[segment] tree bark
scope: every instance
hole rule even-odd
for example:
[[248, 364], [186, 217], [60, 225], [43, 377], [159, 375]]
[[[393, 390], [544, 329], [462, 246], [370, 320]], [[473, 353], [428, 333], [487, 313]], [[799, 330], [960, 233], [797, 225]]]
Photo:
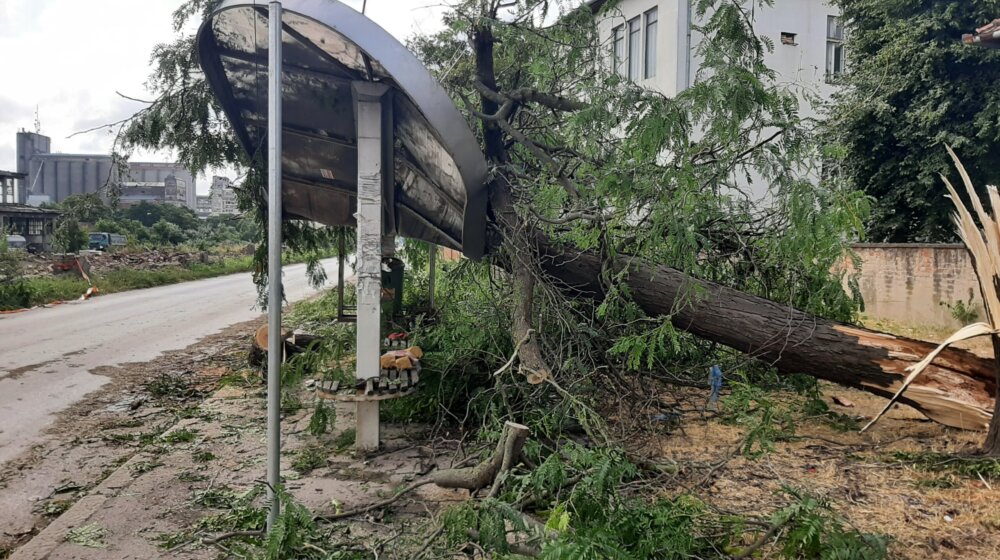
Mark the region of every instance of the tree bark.
[[[702, 338], [718, 342], [773, 365], [782, 373], [802, 373], [890, 398], [905, 378], [906, 368], [918, 362], [935, 348], [935, 344], [893, 335], [816, 317], [790, 307], [711, 282], [697, 279], [671, 267], [651, 265], [633, 257], [620, 257], [609, 263], [612, 273], [628, 268], [629, 273], [626, 281], [636, 303], [650, 316], [668, 316], [675, 327]], [[996, 387], [994, 362], [963, 350], [948, 349], [911, 385], [899, 400], [913, 407], [929, 418], [946, 425], [965, 429], [986, 430], [994, 411]], [[605, 290], [600, 281], [604, 268], [597, 254], [561, 247], [539, 234], [537, 241], [541, 267], [553, 284], [574, 297], [603, 298]]]
[[[995, 399], [994, 404], [993, 419], [1000, 418], [1000, 336], [992, 335], [991, 339], [994, 355], [995, 378], [997, 381], [994, 394]], [[982, 448], [982, 452], [987, 455], [995, 457], [1000, 456], [1000, 421], [994, 421], [990, 423], [989, 429]]]
[[517, 262], [516, 258], [512, 257], [512, 278], [514, 286], [515, 301], [512, 316], [512, 340], [517, 341], [523, 341], [517, 351], [520, 362], [519, 370], [531, 384], [536, 385], [542, 383], [551, 376], [550, 370], [546, 364], [536, 340], [532, 326], [533, 296], [535, 281], [531, 271], [525, 266]]

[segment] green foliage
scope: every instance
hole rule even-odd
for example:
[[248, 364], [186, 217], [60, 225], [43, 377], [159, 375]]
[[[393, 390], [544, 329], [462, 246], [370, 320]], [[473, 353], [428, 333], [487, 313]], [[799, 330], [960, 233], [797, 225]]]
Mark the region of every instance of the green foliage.
[[880, 560], [888, 557], [887, 546], [889, 541], [881, 535], [866, 534], [852, 529], [845, 529], [843, 520], [833, 512], [828, 501], [787, 487], [783, 491], [794, 499], [793, 503], [774, 514], [771, 521], [773, 525], [782, 527], [787, 531], [781, 550], [783, 557], [791, 560], [802, 559], [831, 560]]
[[353, 446], [356, 440], [356, 431], [353, 427], [340, 432], [334, 439], [333, 442], [334, 449], [339, 453]]
[[276, 497], [279, 501], [281, 506], [280, 513], [269, 533], [265, 547], [267, 560], [283, 560], [289, 558], [311, 558], [316, 556], [315, 547], [309, 549], [305, 546], [309, 541], [318, 537], [319, 530], [309, 510], [294, 500], [284, 489], [279, 487], [276, 492]]
[[336, 408], [327, 405], [325, 399], [317, 399], [315, 405], [313, 415], [312, 415], [307, 429], [310, 434], [314, 436], [319, 436], [325, 434], [336, 423]]
[[87, 223], [94, 223], [110, 216], [111, 211], [98, 193], [88, 193], [90, 194], [72, 195], [66, 198], [55, 207], [62, 211], [64, 218]]
[[132, 473], [132, 474], [137, 476], [144, 473], [151, 471], [156, 468], [163, 465], [163, 463], [157, 460], [145, 460], [143, 461], [138, 461], [130, 464], [129, 469]]
[[909, 463], [919, 469], [932, 472], [946, 472], [978, 480], [980, 477], [990, 480], [1000, 480], [1000, 459], [989, 457], [966, 457], [950, 455], [942, 453], [924, 452], [909, 452], [899, 451], [891, 454], [886, 460], [893, 462]]
[[6, 232], [0, 231], [0, 311], [21, 309], [32, 305], [35, 292], [30, 283], [24, 278], [18, 254], [8, 246]]
[[843, 80], [847, 87], [835, 95], [827, 126], [831, 147], [829, 156], [840, 160], [839, 171], [855, 189], [862, 190], [877, 200], [867, 229], [872, 240], [890, 242], [955, 240], [955, 229], [950, 220], [952, 208], [938, 174], [955, 175], [942, 143], [952, 145], [969, 170], [974, 184], [996, 184], [1000, 178], [995, 162], [1000, 155], [1000, 94], [993, 86], [1000, 77], [1000, 53], [963, 44], [961, 37], [997, 17], [997, 4], [990, 0], [955, 2], [948, 0], [837, 0], [833, 3], [843, 12], [847, 27], [848, 72]]
[[[718, 557], [717, 551], [725, 547], [735, 526], [727, 526], [717, 535], [708, 536], [706, 531], [711, 525], [709, 511], [695, 498], [684, 495], [672, 500], [649, 500], [623, 493], [623, 485], [637, 477], [637, 471], [619, 452], [603, 449], [593, 450], [571, 445], [547, 457], [534, 472], [517, 479], [510, 496], [528, 495], [537, 497], [535, 504], [548, 519], [546, 526], [558, 534], [555, 538], [542, 539], [541, 558], [549, 559], [604, 558], [638, 559], [651, 558], [678, 559], [696, 557]], [[467, 538], [467, 528], [479, 531], [479, 543], [502, 558], [511, 557], [507, 539], [508, 530], [530, 535], [537, 533], [537, 527], [526, 527], [523, 516], [503, 500], [485, 500], [466, 503], [445, 513], [443, 520], [450, 541], [459, 542]], [[571, 477], [580, 481], [569, 485]]]
[[88, 244], [88, 235], [81, 227], [79, 222], [75, 218], [69, 217], [63, 217], [58, 223], [54, 232], [54, 238], [56, 247], [63, 252], [74, 253], [87, 248]]
[[163, 219], [161, 219], [150, 228], [153, 239], [162, 245], [177, 245], [185, 241], [187, 237], [182, 229], [176, 225]]
[[163, 435], [162, 440], [168, 444], [187, 443], [193, 441], [197, 435], [197, 430], [193, 430], [182, 428], [181, 429], [173, 430]]
[[964, 325], [970, 324], [977, 321], [979, 316], [979, 311], [971, 299], [967, 302], [960, 299], [953, 303], [939, 302], [939, 304], [948, 308], [952, 317]]
[[204, 507], [225, 510], [220, 513], [208, 516], [201, 519], [198, 524], [200, 528], [209, 531], [250, 531], [263, 529], [266, 523], [267, 515], [267, 509], [258, 503], [263, 493], [263, 487], [255, 486], [242, 493], [238, 494], [227, 488], [223, 487], [197, 492], [194, 497], [194, 503]]
[[744, 427], [746, 431], [740, 450], [743, 455], [752, 459], [758, 458], [774, 450], [774, 443], [791, 437], [795, 431], [792, 412], [788, 406], [774, 400], [773, 394], [760, 386], [742, 381], [731, 382], [731, 394], [723, 398], [722, 402], [724, 413], [723, 420], [728, 423]]
[[211, 451], [205, 450], [200, 450], [192, 453], [192, 460], [196, 463], [207, 463], [217, 458]]
[[72, 528], [66, 534], [66, 541], [90, 548], [107, 548], [107, 544], [106, 539], [109, 534], [108, 530], [94, 523]]
[[[122, 268], [112, 270], [101, 276], [91, 277], [102, 293], [112, 293], [129, 290], [147, 288], [248, 271], [252, 268], [252, 259], [247, 257], [222, 260], [209, 264], [192, 264], [185, 267], [174, 267], [149, 270], [141, 270]], [[89, 286], [87, 282], [76, 276], [70, 275], [47, 277], [36, 277], [13, 283], [11, 305], [5, 309], [16, 309], [59, 301], [77, 299]], [[0, 297], [5, 291], [4, 284], [0, 282]], [[0, 310], [4, 309], [3, 300], [0, 300]]]
[[292, 463], [292, 468], [302, 474], [307, 474], [316, 469], [326, 465], [329, 453], [327, 449], [322, 446], [316, 445], [312, 445], [298, 450]]
[[174, 225], [182, 231], [195, 229], [199, 226], [199, 221], [195, 213], [190, 208], [168, 204], [154, 204], [147, 202], [141, 202], [122, 211], [123, 218], [140, 222], [144, 227], [153, 227], [161, 221]]

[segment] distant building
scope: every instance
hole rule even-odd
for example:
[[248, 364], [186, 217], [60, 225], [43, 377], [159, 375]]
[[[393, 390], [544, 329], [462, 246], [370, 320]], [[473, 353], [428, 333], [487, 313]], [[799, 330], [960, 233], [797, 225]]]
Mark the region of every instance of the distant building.
[[52, 204], [51, 196], [46, 195], [29, 195], [27, 198], [27, 205], [34, 207], [39, 207], [45, 204]]
[[142, 182], [161, 182], [166, 183], [169, 178], [176, 179], [180, 189], [172, 200], [180, 202], [194, 211], [196, 204], [196, 186], [193, 174], [180, 164], [172, 163], [130, 162], [127, 181]]
[[166, 194], [167, 188], [163, 182], [123, 182], [120, 189], [119, 207], [126, 208], [140, 204], [144, 202], [152, 204], [163, 204], [166, 200]]
[[35, 155], [42, 154], [49, 154], [51, 151], [51, 141], [49, 137], [40, 134], [27, 132], [23, 130], [16, 135], [16, 172], [25, 175], [19, 182], [19, 188], [21, 200], [18, 202], [24, 204], [29, 194], [30, 181], [28, 181], [31, 160]]
[[[23, 204], [23, 198], [19, 193], [17, 185], [18, 181], [26, 176], [22, 174], [5, 171], [0, 171], [0, 204]], [[0, 230], [0, 234], [4, 233]]]
[[39, 153], [32, 156], [28, 163], [27, 177], [22, 184], [26, 185], [27, 195], [47, 195], [57, 204], [70, 196], [87, 194], [99, 192], [110, 180], [113, 184], [118, 180], [110, 156], [75, 154], [43, 154]]
[[195, 212], [199, 218], [206, 218], [211, 215], [212, 207], [211, 200], [211, 196], [206, 196], [198, 195], [196, 198], [196, 205]]
[[196, 183], [192, 173], [178, 163], [128, 162], [127, 177], [120, 177], [110, 156], [97, 154], [67, 154], [51, 152], [51, 138], [40, 134], [23, 131], [17, 133], [17, 171], [26, 175], [18, 191], [20, 197], [18, 202], [24, 204], [29, 196], [46, 195], [56, 204], [70, 196], [100, 192], [106, 184], [119, 185], [127, 183], [164, 183], [170, 176], [177, 180], [171, 201], [177, 201], [191, 209], [195, 209]]
[[225, 177], [221, 177], [215, 176], [210, 189], [211, 211], [211, 215], [232, 215], [239, 214], [238, 204], [235, 192], [232, 188], [231, 180]]
[[61, 212], [53, 210], [36, 208], [19, 204], [0, 204], [0, 233], [24, 236], [30, 250], [49, 251], [51, 247], [57, 220]]
[[163, 183], [165, 191], [164, 195], [165, 199], [165, 203], [180, 206], [188, 207], [194, 210], [194, 205], [188, 205], [189, 190], [186, 182], [172, 175], [165, 177]]

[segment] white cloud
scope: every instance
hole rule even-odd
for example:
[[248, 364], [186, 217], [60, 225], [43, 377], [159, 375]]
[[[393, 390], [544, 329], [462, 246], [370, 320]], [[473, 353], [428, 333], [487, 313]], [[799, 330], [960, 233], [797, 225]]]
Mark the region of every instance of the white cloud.
[[[35, 110], [38, 106], [42, 133], [51, 136], [54, 152], [106, 153], [110, 150], [114, 138], [104, 130], [69, 137], [77, 132], [124, 118], [142, 105], [121, 99], [116, 92], [139, 98], [147, 96], [144, 84], [150, 71], [149, 58], [154, 46], [174, 39], [171, 15], [182, 0], [0, 0], [0, 75], [5, 76], [5, 87], [0, 96], [0, 169], [13, 169], [15, 165], [14, 140], [17, 129], [34, 129]], [[440, 18], [445, 8], [440, 0], [368, 0], [366, 14], [401, 41], [415, 32], [433, 32], [441, 27]], [[170, 153], [141, 153], [135, 158], [169, 162]], [[360, 12], [363, 0], [344, 0]], [[208, 190], [207, 181], [199, 180], [199, 190]]]

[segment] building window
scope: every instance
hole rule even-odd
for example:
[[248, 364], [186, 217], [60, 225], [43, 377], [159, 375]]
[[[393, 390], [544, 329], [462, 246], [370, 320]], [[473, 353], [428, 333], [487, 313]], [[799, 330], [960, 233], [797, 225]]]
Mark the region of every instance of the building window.
[[786, 32], [782, 32], [780, 35], [781, 44], [786, 45], [797, 45], [796, 39], [797, 35], [794, 33]]
[[828, 16], [827, 21], [827, 62], [826, 75], [828, 83], [834, 81], [843, 74], [845, 66], [844, 47], [844, 28], [841, 19], [835, 16]]
[[625, 39], [625, 31], [624, 26], [617, 26], [613, 32], [613, 65], [615, 72], [622, 76], [626, 76], [626, 64]]
[[641, 35], [640, 18], [636, 17], [628, 22], [628, 72], [627, 77], [631, 80], [636, 80], [640, 78], [641, 54]]
[[645, 22], [645, 45], [644, 68], [644, 78], [650, 78], [655, 77], [656, 73], [657, 28], [658, 16], [657, 8], [653, 8], [644, 14]]
[[44, 229], [44, 221], [40, 219], [29, 219], [27, 226], [27, 234], [31, 236], [36, 236], [43, 235]]

